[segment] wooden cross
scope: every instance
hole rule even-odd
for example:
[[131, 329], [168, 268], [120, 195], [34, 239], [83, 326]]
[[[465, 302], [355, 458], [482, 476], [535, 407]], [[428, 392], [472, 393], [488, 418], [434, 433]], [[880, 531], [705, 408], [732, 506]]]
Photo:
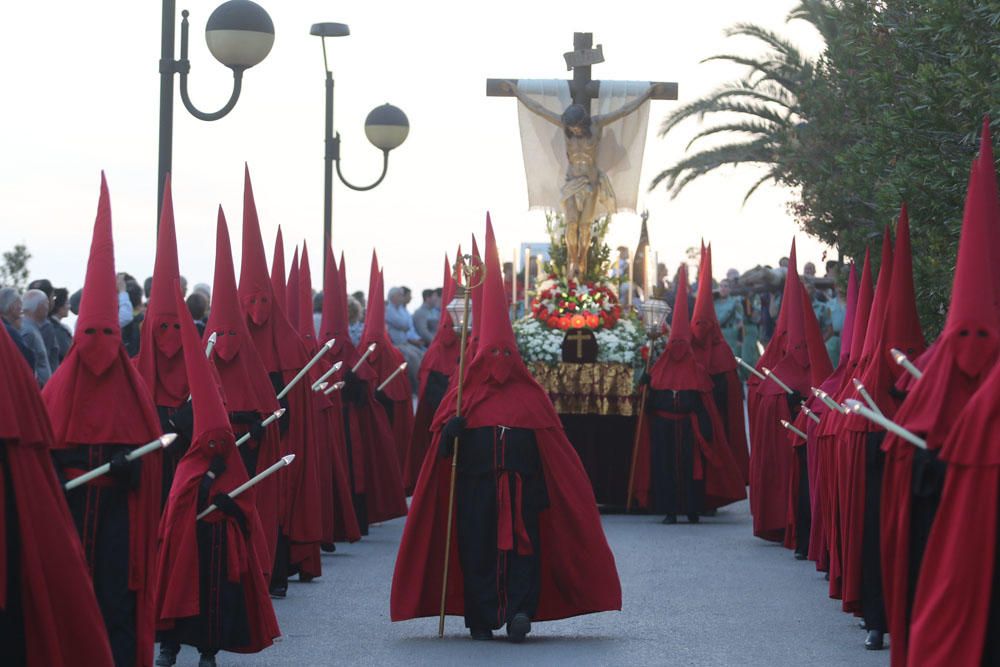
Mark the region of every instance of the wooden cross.
[[572, 342], [576, 342], [576, 354], [578, 360], [583, 357], [583, 342], [590, 340], [590, 337], [585, 334], [582, 329], [577, 329], [573, 334], [567, 334], [566, 339]]
[[[573, 79], [568, 81], [573, 103], [585, 106], [592, 113], [591, 101], [599, 97], [601, 81], [593, 81], [591, 74], [591, 66], [604, 61], [602, 45], [593, 46], [593, 34], [576, 32], [574, 36], [574, 50], [563, 54], [569, 71], [573, 71]], [[518, 80], [511, 78], [490, 78], [486, 80], [486, 96], [499, 97], [510, 97], [514, 95], [502, 89], [501, 84], [509, 81], [516, 86]], [[678, 95], [678, 84], [674, 82], [651, 82], [651, 85], [658, 85], [661, 89], [652, 95], [651, 99], [662, 100], [676, 100]]]

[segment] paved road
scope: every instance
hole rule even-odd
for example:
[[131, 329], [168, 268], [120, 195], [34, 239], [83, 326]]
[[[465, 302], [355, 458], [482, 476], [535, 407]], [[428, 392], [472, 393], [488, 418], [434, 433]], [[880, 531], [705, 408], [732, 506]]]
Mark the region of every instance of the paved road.
[[[459, 665], [502, 664], [545, 665], [797, 665], [843, 666], [888, 665], [888, 652], [867, 652], [863, 647], [864, 632], [826, 596], [826, 583], [811, 563], [795, 561], [788, 550], [752, 538], [747, 504], [730, 507], [699, 525], [660, 526], [658, 516], [603, 516], [605, 530], [616, 557], [623, 587], [623, 611], [535, 625], [527, 643], [515, 646], [503, 640], [476, 643], [468, 639], [461, 618], [448, 618], [444, 640], [436, 639], [437, 619], [425, 619], [392, 625], [388, 617], [390, 579], [403, 523], [401, 519], [371, 528], [371, 534], [359, 544], [340, 546], [337, 553], [324, 556], [324, 576], [310, 584], [291, 583], [287, 600], [274, 601], [285, 637], [281, 643], [254, 657], [220, 653], [219, 666], [388, 665]], [[197, 665], [197, 655], [188, 647], [181, 653], [178, 666]]]

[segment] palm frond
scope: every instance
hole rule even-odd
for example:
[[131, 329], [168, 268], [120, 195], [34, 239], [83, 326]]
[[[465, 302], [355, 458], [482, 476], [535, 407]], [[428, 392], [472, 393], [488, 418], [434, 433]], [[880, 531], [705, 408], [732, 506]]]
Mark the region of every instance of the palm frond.
[[719, 125], [704, 129], [697, 133], [688, 143], [685, 150], [689, 150], [693, 144], [699, 140], [716, 134], [729, 132], [736, 133], [741, 133], [773, 137], [778, 129], [776, 125], [770, 122], [760, 122], [749, 120]]

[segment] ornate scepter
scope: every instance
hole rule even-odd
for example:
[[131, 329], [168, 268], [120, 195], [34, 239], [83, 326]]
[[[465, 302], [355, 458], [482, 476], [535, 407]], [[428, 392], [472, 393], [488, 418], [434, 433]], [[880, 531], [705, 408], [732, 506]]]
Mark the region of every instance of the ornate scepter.
[[[645, 361], [644, 370], [644, 375], [648, 375], [651, 364], [653, 347], [655, 340], [662, 336], [662, 327], [663, 321], [670, 311], [669, 305], [664, 301], [659, 299], [647, 298], [640, 307], [640, 311], [649, 341], [649, 353]], [[641, 430], [643, 421], [648, 390], [648, 383], [644, 383], [640, 390], [640, 396], [639, 409], [634, 436], [626, 503], [626, 513], [631, 509], [634, 490], [634, 480]]]
[[[473, 264], [471, 255], [463, 255], [463, 261], [454, 269], [454, 279], [461, 288], [463, 275], [466, 283], [462, 300], [456, 296], [447, 307], [453, 321], [453, 327], [461, 332], [456, 408], [456, 417], [461, 417], [462, 396], [467, 337], [469, 328], [468, 317], [471, 293], [471, 289], [482, 284], [485, 277], [484, 267], [480, 264]], [[438, 634], [439, 638], [443, 638], [444, 628], [451, 538], [459, 445], [459, 438], [455, 437], [453, 447], [446, 533]]]

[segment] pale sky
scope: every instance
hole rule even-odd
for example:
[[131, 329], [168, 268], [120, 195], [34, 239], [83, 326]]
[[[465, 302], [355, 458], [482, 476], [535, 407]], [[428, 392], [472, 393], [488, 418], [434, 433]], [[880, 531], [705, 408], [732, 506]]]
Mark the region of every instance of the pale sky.
[[[693, 121], [666, 140], [655, 137], [661, 119], [677, 105], [740, 75], [742, 68], [699, 60], [749, 45], [722, 37], [722, 30], [738, 21], [753, 21], [792, 37], [809, 53], [820, 49], [819, 37], [802, 23], [783, 23], [795, 0], [641, 1], [508, 2], [298, 1], [259, 0], [275, 21], [276, 41], [269, 58], [245, 74], [243, 95], [231, 115], [209, 124], [190, 116], [175, 93], [173, 188], [181, 271], [191, 284], [212, 281], [216, 205], [225, 207], [239, 267], [243, 163], [249, 162], [266, 246], [281, 223], [288, 257], [304, 237], [311, 248], [314, 287], [321, 288], [324, 75], [320, 40], [307, 34], [312, 22], [347, 22], [353, 35], [327, 41], [336, 83], [335, 129], [342, 133], [342, 166], [348, 179], [364, 184], [378, 176], [382, 155], [364, 138], [363, 120], [371, 108], [389, 101], [406, 111], [412, 128], [407, 142], [391, 154], [388, 177], [375, 191], [356, 193], [334, 181], [333, 246], [348, 253], [349, 290], [366, 289], [371, 248], [378, 247], [388, 285], [406, 284], [416, 290], [440, 284], [442, 255], [482, 231], [486, 210], [491, 211], [503, 258], [520, 242], [547, 241], [542, 212], [528, 212], [514, 99], [485, 97], [486, 77], [567, 78], [562, 53], [571, 49], [573, 31], [591, 31], [607, 61], [594, 67], [593, 78], [678, 81], [681, 100], [652, 102], [639, 205], [649, 210], [652, 245], [672, 271], [701, 237], [713, 243], [716, 278], [731, 266], [743, 270], [759, 263], [777, 264], [797, 230], [784, 207], [792, 192], [764, 187], [743, 207], [744, 191], [759, 177], [755, 169], [726, 169], [695, 182], [677, 199], [645, 190], [654, 175], [677, 159], [698, 127]], [[32, 254], [31, 275], [74, 290], [81, 286], [97, 200], [100, 169], [106, 170], [111, 196], [118, 268], [142, 279], [151, 274], [154, 255], [159, 91], [160, 2], [113, 0], [91, 3], [63, 0], [6, 5], [0, 59], [5, 62], [0, 127], [0, 251], [25, 242]], [[195, 105], [212, 112], [229, 97], [232, 74], [207, 53], [203, 25], [220, 0], [178, 2], [178, 56], [180, 9], [192, 11], [190, 89]], [[636, 244], [639, 216], [619, 214], [612, 224], [609, 245]], [[798, 231], [800, 261], [820, 261], [824, 246]]]

